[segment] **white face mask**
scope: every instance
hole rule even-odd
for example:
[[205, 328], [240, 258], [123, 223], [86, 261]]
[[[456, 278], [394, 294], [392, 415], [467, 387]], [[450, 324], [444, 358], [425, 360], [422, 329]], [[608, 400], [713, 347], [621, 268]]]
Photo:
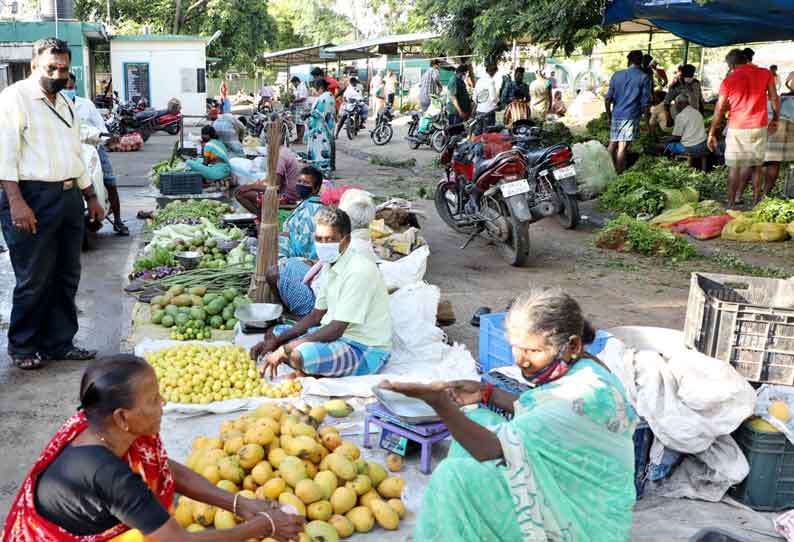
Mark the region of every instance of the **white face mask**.
[[325, 243], [315, 242], [316, 251], [319, 259], [322, 263], [332, 264], [336, 262], [340, 255], [340, 242]]

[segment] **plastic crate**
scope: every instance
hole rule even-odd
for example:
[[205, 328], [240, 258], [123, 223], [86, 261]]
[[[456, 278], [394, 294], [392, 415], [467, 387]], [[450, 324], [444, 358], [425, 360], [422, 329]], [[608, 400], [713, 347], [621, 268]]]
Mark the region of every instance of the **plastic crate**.
[[750, 467], [750, 471], [746, 479], [740, 484], [731, 488], [730, 493], [733, 498], [757, 511], [778, 511], [794, 507], [794, 447], [782, 433], [756, 432], [746, 422], [734, 432], [733, 436], [745, 455]]
[[718, 528], [706, 528], [699, 531], [689, 539], [689, 542], [749, 542], [747, 539], [741, 538], [733, 534]]
[[647, 477], [647, 470], [650, 456], [650, 452], [653, 441], [653, 434], [647, 422], [641, 420], [634, 432], [633, 436], [635, 463], [635, 488], [638, 499], [642, 498]]
[[201, 174], [193, 172], [170, 172], [170, 173], [160, 173], [160, 192], [164, 195], [199, 194], [203, 193], [203, 178]]
[[794, 280], [772, 279], [731, 275], [692, 273], [685, 326], [685, 345], [712, 357], [728, 362], [749, 381], [790, 385], [794, 385]]
[[479, 361], [480, 369], [482, 373], [487, 373], [496, 368], [512, 365], [514, 364], [514, 359], [512, 353], [512, 349], [507, 339], [504, 323], [507, 314], [503, 312], [499, 313], [485, 314], [480, 316]]

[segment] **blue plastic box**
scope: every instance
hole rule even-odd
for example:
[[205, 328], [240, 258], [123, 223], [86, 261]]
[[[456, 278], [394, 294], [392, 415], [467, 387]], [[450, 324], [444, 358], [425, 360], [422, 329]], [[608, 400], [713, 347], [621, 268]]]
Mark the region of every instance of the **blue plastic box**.
[[506, 335], [504, 324], [506, 313], [494, 313], [480, 316], [479, 358], [480, 368], [483, 373], [487, 373], [496, 368], [513, 365], [514, 361], [511, 348]]

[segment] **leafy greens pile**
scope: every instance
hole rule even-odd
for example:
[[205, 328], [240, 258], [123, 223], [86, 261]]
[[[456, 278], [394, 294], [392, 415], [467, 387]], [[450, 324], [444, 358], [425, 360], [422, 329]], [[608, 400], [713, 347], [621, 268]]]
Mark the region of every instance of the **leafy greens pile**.
[[655, 227], [646, 222], [634, 219], [624, 214], [609, 222], [599, 233], [596, 239], [596, 245], [601, 248], [611, 249], [626, 252], [633, 252], [649, 256], [657, 256], [670, 258], [674, 261], [686, 260], [696, 255], [696, 249], [690, 242], [673, 234], [669, 230]]

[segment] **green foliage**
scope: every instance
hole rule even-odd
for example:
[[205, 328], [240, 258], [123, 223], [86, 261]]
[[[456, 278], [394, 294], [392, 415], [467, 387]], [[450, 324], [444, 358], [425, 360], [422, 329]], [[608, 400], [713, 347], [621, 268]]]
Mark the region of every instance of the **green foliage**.
[[333, 8], [333, 3], [329, 0], [270, 0], [267, 7], [268, 14], [275, 22], [276, 39], [272, 42], [272, 50], [277, 50], [309, 44], [334, 43], [343, 43], [353, 37], [355, 29], [348, 18], [335, 12]]
[[596, 241], [598, 247], [628, 252], [633, 252], [649, 256], [659, 256], [669, 258], [675, 261], [688, 260], [696, 255], [696, 249], [689, 241], [678, 237], [666, 229], [656, 228], [646, 222], [633, 219], [624, 214], [609, 222], [598, 234]]
[[486, 62], [497, 61], [512, 44], [512, 40], [530, 36], [533, 42], [541, 44], [553, 51], [561, 51], [568, 55], [578, 48], [591, 49], [596, 42], [605, 40], [612, 35], [612, 28], [601, 26], [601, 15], [605, 6], [605, 0], [503, 0], [497, 3], [484, 0], [418, 0], [419, 11], [429, 22], [430, 27], [439, 31], [443, 36], [432, 47], [432, 52], [445, 52], [451, 54], [473, 54]]
[[769, 266], [758, 266], [748, 263], [736, 255], [731, 253], [723, 253], [717, 250], [712, 257], [713, 261], [721, 267], [738, 273], [744, 275], [766, 278], [788, 278], [792, 275], [791, 271]]
[[759, 222], [781, 224], [786, 224], [794, 222], [794, 200], [771, 198], [764, 198], [753, 210], [753, 214]]

